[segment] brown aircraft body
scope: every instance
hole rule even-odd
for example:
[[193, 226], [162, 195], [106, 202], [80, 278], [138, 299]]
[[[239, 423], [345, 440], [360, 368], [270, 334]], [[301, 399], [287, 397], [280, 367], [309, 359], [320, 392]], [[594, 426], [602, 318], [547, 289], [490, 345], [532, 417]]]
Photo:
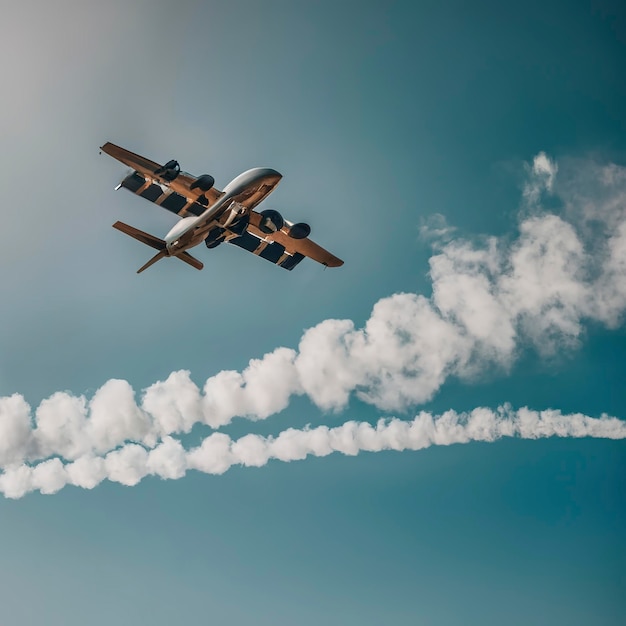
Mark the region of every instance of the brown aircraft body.
[[112, 226], [158, 251], [138, 272], [142, 271], [163, 257], [175, 257], [198, 269], [203, 269], [203, 264], [186, 251], [204, 241], [208, 248], [213, 248], [224, 242], [231, 243], [286, 269], [291, 271], [305, 256], [329, 267], [343, 266], [343, 261], [309, 239], [310, 227], [303, 223], [291, 224], [275, 210], [255, 211], [258, 204], [272, 192], [282, 177], [277, 171], [270, 168], [255, 168], [241, 174], [220, 191], [214, 187], [214, 179], [211, 175], [193, 176], [180, 170], [178, 163], [172, 160], [163, 166], [111, 143], [106, 143], [100, 149], [134, 170], [115, 189], [122, 187], [182, 217], [163, 240], [118, 221]]

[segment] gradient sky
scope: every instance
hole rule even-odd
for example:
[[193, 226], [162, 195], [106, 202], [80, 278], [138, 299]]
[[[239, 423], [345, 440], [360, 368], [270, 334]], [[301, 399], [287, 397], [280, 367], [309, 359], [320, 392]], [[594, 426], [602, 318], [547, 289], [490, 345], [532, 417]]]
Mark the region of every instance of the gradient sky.
[[[126, 379], [137, 392], [177, 370], [189, 370], [197, 385], [224, 369], [240, 370], [280, 345], [296, 349], [304, 330], [328, 319], [348, 319], [361, 328], [378, 300], [402, 292], [432, 296], [431, 246], [419, 229], [440, 213], [463, 241], [516, 240], [525, 185], [534, 156], [543, 151], [586, 192], [586, 163], [626, 165], [626, 13], [617, 0], [505, 3], [422, 2], [128, 1], [26, 0], [3, 9], [0, 40], [3, 63], [0, 174], [3, 196], [3, 244], [0, 248], [0, 397], [20, 393], [33, 408], [57, 390], [90, 396], [110, 378]], [[31, 493], [20, 499], [0, 499], [0, 622], [8, 624], [300, 624], [622, 624], [626, 610], [626, 448], [622, 440], [553, 438], [531, 441], [515, 438], [410, 451], [317, 458], [256, 468], [235, 467], [219, 477], [191, 471], [178, 481], [148, 477], [133, 488], [107, 481], [90, 491], [68, 486], [52, 496]], [[325, 271], [308, 260], [286, 273], [233, 247], [197, 251], [206, 268], [200, 273], [171, 260], [135, 275], [151, 251], [110, 228], [119, 219], [161, 237], [175, 222], [174, 216], [114, 187], [127, 170], [97, 149], [109, 140], [159, 162], [175, 157], [187, 172], [213, 174], [220, 189], [239, 172], [254, 166], [274, 166], [285, 178], [266, 204], [295, 221], [310, 221], [314, 239], [347, 261], [342, 269]], [[248, 433], [277, 434], [288, 427], [376, 420], [382, 415], [410, 419], [421, 409], [438, 412], [510, 405], [626, 418], [626, 330], [621, 317], [613, 326], [583, 319], [583, 332], [574, 344], [559, 340], [549, 354], [522, 340], [506, 365], [483, 365], [467, 377], [450, 376], [428, 401], [400, 410], [383, 411], [352, 396], [347, 408], [325, 412], [303, 396], [263, 423], [237, 419], [223, 431], [236, 438]]]

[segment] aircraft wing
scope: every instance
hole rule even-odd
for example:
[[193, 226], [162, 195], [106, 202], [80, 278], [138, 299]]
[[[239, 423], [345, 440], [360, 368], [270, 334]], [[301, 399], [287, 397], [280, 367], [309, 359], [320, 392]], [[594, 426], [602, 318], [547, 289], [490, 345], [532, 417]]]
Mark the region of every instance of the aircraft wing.
[[199, 189], [190, 189], [191, 185], [197, 178], [183, 171], [173, 181], [164, 181], [156, 172], [163, 166], [159, 164], [107, 141], [100, 149], [135, 171], [122, 181], [121, 186], [181, 216], [194, 215], [200, 215], [223, 195], [221, 191], [213, 188], [204, 193]]
[[308, 257], [328, 267], [340, 267], [344, 262], [308, 238], [297, 239], [290, 237], [283, 229], [270, 234], [266, 234], [260, 230], [259, 226], [261, 219], [261, 214], [251, 210], [249, 224], [247, 230], [240, 236], [228, 239], [228, 242], [239, 246], [288, 270], [293, 269], [304, 257]]

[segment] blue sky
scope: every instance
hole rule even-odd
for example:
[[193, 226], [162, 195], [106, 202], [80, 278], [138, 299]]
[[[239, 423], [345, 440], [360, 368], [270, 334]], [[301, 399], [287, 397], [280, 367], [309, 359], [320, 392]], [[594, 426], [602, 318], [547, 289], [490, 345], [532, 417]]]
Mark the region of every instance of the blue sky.
[[[594, 422], [603, 415], [626, 418], [624, 353], [626, 160], [624, 68], [626, 21], [618, 2], [495, 3], [325, 2], [87, 2], [31, 0], [6, 9], [0, 28], [0, 49], [7, 62], [0, 128], [4, 226], [0, 262], [0, 455], [3, 465], [0, 537], [0, 616], [9, 624], [108, 624], [213, 622], [227, 624], [528, 624], [619, 624], [624, 611], [625, 453], [622, 421]], [[199, 250], [204, 272], [164, 261], [138, 277], [135, 272], [151, 252], [109, 227], [119, 219], [160, 237], [176, 219], [128, 193], [112, 191], [126, 169], [97, 150], [107, 139], [160, 162], [176, 157], [187, 172], [213, 174], [219, 187], [254, 165], [275, 167], [285, 177], [266, 205], [312, 225], [314, 239], [347, 261], [343, 268], [325, 271], [306, 260], [289, 274], [236, 249]], [[409, 424], [422, 410], [436, 416], [455, 410], [453, 422], [437, 421], [439, 438], [391, 422], [397, 441], [420, 450], [338, 453], [288, 463], [267, 457], [297, 458], [297, 447], [245, 435], [276, 436], [291, 428], [317, 434], [339, 451], [392, 437], [379, 431], [314, 431], [394, 417]], [[30, 469], [46, 458], [106, 457], [109, 479], [90, 489], [59, 487], [52, 465], [19, 483], [22, 460]], [[238, 443], [228, 459], [216, 449], [185, 457], [168, 434], [191, 451], [212, 435], [212, 426]], [[142, 430], [143, 390], [183, 369], [197, 388], [180, 376], [164, 391], [152, 387], [152, 431]], [[145, 460], [132, 441], [151, 451], [155, 434], [172, 445]], [[234, 465], [222, 474], [193, 471], [219, 459]], [[248, 387], [230, 386], [222, 371], [242, 372]], [[533, 439], [541, 428], [570, 435], [601, 434]], [[194, 428], [165, 430], [171, 418]], [[91, 405], [81, 423], [80, 396]], [[498, 438], [514, 423], [517, 436]]]

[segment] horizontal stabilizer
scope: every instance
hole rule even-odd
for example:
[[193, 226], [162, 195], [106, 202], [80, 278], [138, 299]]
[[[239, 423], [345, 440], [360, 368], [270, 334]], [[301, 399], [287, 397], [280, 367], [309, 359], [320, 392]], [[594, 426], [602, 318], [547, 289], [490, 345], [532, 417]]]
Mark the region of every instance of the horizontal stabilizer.
[[137, 271], [137, 273], [140, 273], [167, 255], [166, 250], [161, 250]]
[[160, 251], [165, 250], [167, 244], [163, 240], [131, 226], [127, 224], [118, 221], [112, 225], [113, 227], [122, 232], [153, 248]]
[[177, 258], [186, 263], [199, 270], [203, 270], [203, 263], [198, 260], [189, 253], [183, 251], [175, 256]]

